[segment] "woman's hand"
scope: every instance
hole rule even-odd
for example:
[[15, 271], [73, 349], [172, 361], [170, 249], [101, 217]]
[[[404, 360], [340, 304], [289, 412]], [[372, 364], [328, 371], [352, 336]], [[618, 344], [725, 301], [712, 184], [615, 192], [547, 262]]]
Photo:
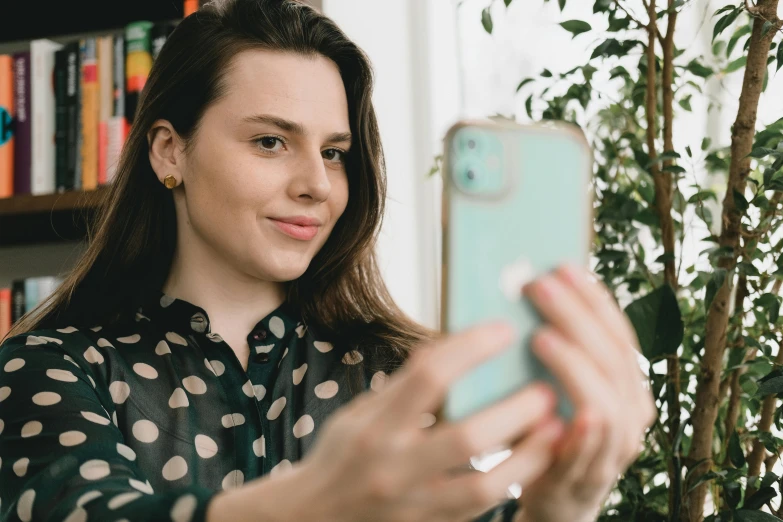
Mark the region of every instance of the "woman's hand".
[[[541, 383], [533, 384], [460, 421], [437, 423], [424, 428], [421, 417], [433, 414], [442, 403], [450, 385], [462, 375], [485, 360], [507, 348], [513, 339], [510, 328], [502, 323], [489, 323], [449, 336], [417, 349], [403, 367], [392, 374], [381, 390], [364, 392], [327, 418], [311, 451], [289, 471], [294, 474], [301, 513], [291, 519], [347, 522], [372, 520], [376, 522], [452, 522], [472, 520], [507, 500], [506, 492], [509, 484], [519, 483], [525, 487], [552, 464], [552, 444], [562, 434], [563, 424], [554, 413], [555, 397], [549, 386]], [[521, 441], [512, 446], [513, 455], [487, 473], [463, 470], [472, 457], [505, 445], [512, 441]]]
[[523, 487], [520, 499], [522, 509], [518, 520], [529, 522], [594, 521], [618, 478], [637, 457], [641, 449], [641, 437], [657, 416], [655, 404], [637, 360], [638, 340], [634, 330], [605, 287], [587, 270], [571, 266], [565, 266], [525, 287], [524, 291], [548, 323], [533, 337], [533, 351], [560, 381], [571, 399], [575, 410], [574, 418], [557, 444], [555, 460], [552, 466], [529, 486]]

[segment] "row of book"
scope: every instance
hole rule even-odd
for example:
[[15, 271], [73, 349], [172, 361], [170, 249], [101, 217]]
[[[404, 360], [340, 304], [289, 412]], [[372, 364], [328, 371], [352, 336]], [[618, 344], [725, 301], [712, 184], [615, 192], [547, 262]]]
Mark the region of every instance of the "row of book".
[[0, 339], [4, 338], [13, 324], [27, 312], [34, 309], [38, 304], [50, 296], [62, 283], [62, 278], [55, 276], [41, 276], [14, 280], [10, 288], [0, 288]]
[[111, 181], [115, 175], [118, 159], [134, 117], [139, 95], [146, 81], [153, 62], [166, 39], [176, 25], [176, 21], [160, 22], [138, 21], [127, 25], [122, 33], [82, 38], [61, 44], [48, 39], [31, 40], [28, 50], [0, 56], [0, 198], [23, 194], [41, 195], [72, 190], [92, 190]]

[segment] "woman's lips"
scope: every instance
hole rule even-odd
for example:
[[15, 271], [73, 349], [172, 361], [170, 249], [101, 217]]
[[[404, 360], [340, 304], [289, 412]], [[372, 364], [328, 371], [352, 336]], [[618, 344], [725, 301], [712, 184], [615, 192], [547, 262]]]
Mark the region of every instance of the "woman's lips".
[[280, 231], [295, 239], [302, 240], [311, 240], [318, 234], [318, 226], [312, 225], [306, 226], [289, 223], [270, 218], [269, 218], [276, 226]]

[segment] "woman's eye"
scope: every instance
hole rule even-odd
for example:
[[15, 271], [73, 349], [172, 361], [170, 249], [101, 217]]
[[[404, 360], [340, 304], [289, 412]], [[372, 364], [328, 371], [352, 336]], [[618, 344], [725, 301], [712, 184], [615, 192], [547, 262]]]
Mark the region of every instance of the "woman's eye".
[[344, 161], [345, 156], [345, 152], [341, 150], [337, 149], [328, 149], [323, 153], [326, 160], [332, 161], [336, 161], [340, 162]]
[[278, 142], [281, 146], [283, 143], [280, 138], [270, 136], [266, 136], [258, 139], [256, 141], [263, 150], [269, 152], [276, 152], [280, 150], [276, 145]]

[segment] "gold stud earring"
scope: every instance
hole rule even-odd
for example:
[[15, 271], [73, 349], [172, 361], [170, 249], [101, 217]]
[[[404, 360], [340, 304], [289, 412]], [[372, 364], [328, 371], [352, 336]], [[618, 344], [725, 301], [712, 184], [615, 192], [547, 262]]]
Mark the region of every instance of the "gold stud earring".
[[164, 184], [168, 189], [172, 189], [177, 186], [178, 183], [176, 179], [173, 175], [167, 175], [164, 179]]

